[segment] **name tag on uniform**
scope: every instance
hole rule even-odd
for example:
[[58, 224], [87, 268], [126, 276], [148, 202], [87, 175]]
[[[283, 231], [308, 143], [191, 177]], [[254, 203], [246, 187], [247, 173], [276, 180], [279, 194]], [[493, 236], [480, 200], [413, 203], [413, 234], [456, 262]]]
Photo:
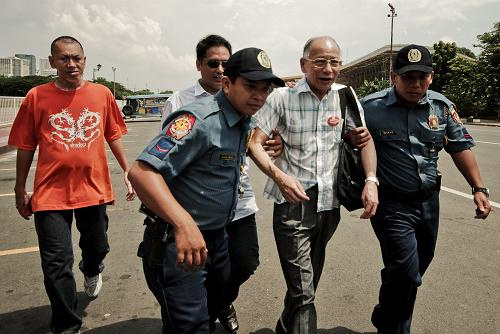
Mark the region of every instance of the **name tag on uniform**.
[[394, 135], [396, 134], [394, 130], [381, 130], [380, 133], [381, 136], [385, 136]]
[[235, 161], [236, 158], [235, 155], [229, 154], [220, 154], [219, 157], [220, 160], [225, 161]]

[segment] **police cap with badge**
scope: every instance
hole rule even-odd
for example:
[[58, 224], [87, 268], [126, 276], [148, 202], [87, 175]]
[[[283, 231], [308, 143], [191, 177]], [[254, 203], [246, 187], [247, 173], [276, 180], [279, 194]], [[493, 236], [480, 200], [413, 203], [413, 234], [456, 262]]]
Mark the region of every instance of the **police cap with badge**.
[[426, 47], [413, 44], [411, 44], [399, 50], [397, 54], [394, 66], [394, 70], [397, 74], [401, 75], [411, 71], [417, 71], [425, 73], [430, 73], [433, 71], [432, 64], [432, 57], [429, 51]]
[[238, 51], [229, 58], [224, 67], [224, 75], [230, 77], [242, 76], [244, 78], [253, 81], [269, 80], [274, 84], [281, 87], [285, 86], [285, 82], [280, 78], [274, 75], [272, 71], [271, 62], [266, 52], [258, 48], [250, 47]]

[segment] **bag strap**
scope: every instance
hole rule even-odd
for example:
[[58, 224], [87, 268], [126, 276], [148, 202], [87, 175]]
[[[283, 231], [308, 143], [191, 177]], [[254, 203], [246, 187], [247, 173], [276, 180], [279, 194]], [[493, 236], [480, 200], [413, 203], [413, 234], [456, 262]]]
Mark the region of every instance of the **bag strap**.
[[352, 114], [353, 119], [356, 127], [362, 126], [362, 123], [359, 108], [356, 99], [350, 86], [346, 86], [338, 91], [340, 102], [341, 112], [341, 116], [343, 120], [342, 131], [342, 139], [345, 133], [345, 127], [346, 119], [345, 115], [348, 106]]

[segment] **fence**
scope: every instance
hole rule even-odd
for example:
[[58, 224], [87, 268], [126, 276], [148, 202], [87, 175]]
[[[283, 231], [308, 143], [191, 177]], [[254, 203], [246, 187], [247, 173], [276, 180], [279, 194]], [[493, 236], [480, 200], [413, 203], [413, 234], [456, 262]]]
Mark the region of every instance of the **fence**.
[[0, 126], [3, 125], [11, 124], [14, 120], [18, 110], [24, 99], [24, 97], [12, 97], [0, 96]]

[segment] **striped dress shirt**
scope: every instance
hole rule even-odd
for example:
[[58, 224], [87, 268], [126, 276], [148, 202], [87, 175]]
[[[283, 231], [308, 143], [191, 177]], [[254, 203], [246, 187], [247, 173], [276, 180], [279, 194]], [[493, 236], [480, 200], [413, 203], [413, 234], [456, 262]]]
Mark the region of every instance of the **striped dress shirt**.
[[[275, 165], [284, 172], [300, 181], [305, 190], [317, 184], [318, 188], [318, 195], [317, 212], [339, 208], [336, 192], [339, 144], [341, 139], [342, 121], [336, 126], [331, 126], [327, 123], [328, 117], [336, 117], [341, 118], [340, 104], [338, 90], [346, 86], [334, 83], [329, 91], [320, 101], [310, 88], [305, 78], [301, 78], [293, 88], [284, 87], [276, 89], [270, 95], [262, 109], [254, 116], [257, 126], [264, 132], [269, 135], [274, 128], [278, 129], [284, 141], [284, 152], [275, 161]], [[279, 204], [286, 202], [278, 187], [272, 179], [268, 179], [264, 191], [264, 196]], [[347, 111], [346, 124], [348, 130], [354, 128], [354, 122]], [[365, 125], [364, 116], [361, 106], [358, 101], [362, 121]]]

